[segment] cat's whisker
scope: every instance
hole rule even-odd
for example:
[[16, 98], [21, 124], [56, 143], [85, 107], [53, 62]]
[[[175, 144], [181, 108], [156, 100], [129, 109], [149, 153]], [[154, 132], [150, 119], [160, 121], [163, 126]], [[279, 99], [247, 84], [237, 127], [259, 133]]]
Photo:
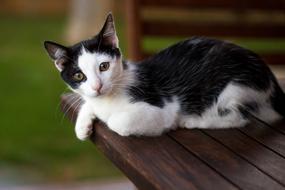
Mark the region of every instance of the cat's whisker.
[[67, 110], [63, 110], [64, 112], [63, 117], [62, 115], [61, 124], [64, 118], [67, 114], [70, 109], [77, 103], [80, 101], [81, 101], [81, 97], [77, 97], [79, 98], [77, 99], [69, 106]]
[[69, 106], [67, 110], [66, 110], [62, 116], [60, 123], [62, 123], [64, 118], [72, 107], [81, 100], [79, 99], [81, 98], [77, 99], [74, 103], [73, 101], [72, 105]]
[[[129, 88], [133, 88], [137, 90], [142, 94], [145, 94], [145, 92], [139, 88], [135, 86], [129, 86], [118, 84], [112, 84], [113, 87]], [[149, 92], [147, 93], [152, 93], [150, 92]]]
[[127, 80], [126, 81], [128, 80], [131, 81], [132, 75], [130, 74], [125, 75], [127, 74], [121, 74], [115, 78], [116, 79], [112, 81], [114, 82], [121, 81], [125, 80], [123, 81]]
[[[60, 100], [57, 104], [54, 116], [56, 119], [59, 112], [60, 109], [59, 109], [61, 105], [61, 104]], [[75, 95], [73, 94], [69, 94], [65, 95], [67, 97], [71, 97]], [[63, 95], [66, 91], [68, 88], [66, 88], [66, 90], [60, 95]]]
[[68, 98], [66, 103], [62, 109], [64, 112], [66, 108], [71, 102], [72, 102], [80, 96], [77, 95], [73, 95], [73, 97], [72, 95], [70, 99]]
[[[67, 101], [63, 109], [62, 108], [63, 114], [60, 121], [61, 121], [62, 124], [63, 119], [66, 115], [68, 111], [68, 110], [70, 107], [71, 100]], [[75, 102], [77, 101], [76, 97], [73, 97], [73, 100], [75, 100]], [[73, 105], [74, 102], [72, 103]]]
[[78, 97], [76, 98], [72, 101], [74, 102], [70, 104], [69, 102], [68, 104], [69, 104], [71, 105], [65, 110], [64, 111], [65, 115], [67, 112], [68, 114], [68, 112], [72, 107], [72, 106], [78, 102], [80, 99], [81, 101], [81, 97]]
[[81, 104], [82, 106], [82, 102], [80, 100], [76, 106], [75, 104], [75, 108], [73, 110], [71, 117], [71, 121], [74, 121], [74, 114], [77, 110], [77, 109]]
[[62, 95], [64, 94], [67, 98], [68, 97], [76, 95], [76, 94], [73, 93], [65, 94], [65, 92], [63, 92]]

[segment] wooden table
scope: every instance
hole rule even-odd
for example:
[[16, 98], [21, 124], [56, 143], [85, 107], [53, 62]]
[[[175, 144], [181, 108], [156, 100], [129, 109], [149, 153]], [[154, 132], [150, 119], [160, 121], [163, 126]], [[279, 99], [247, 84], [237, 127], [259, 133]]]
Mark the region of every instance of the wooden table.
[[[262, 190], [285, 189], [285, 121], [271, 127], [266, 126], [256, 123], [244, 128], [220, 130], [186, 130], [182, 129], [170, 132], [159, 137], [122, 137], [109, 130], [101, 121], [94, 121], [94, 132], [91, 139], [96, 145], [105, 155], [109, 159], [140, 189], [149, 190], [155, 189], [166, 190], [178, 190], [203, 189], [220, 190], [224, 189], [228, 190], [233, 189], [253, 189]], [[72, 105], [72, 101], [68, 95], [62, 95], [62, 108], [66, 108]], [[67, 114], [69, 118], [76, 117], [76, 105], [73, 105]]]

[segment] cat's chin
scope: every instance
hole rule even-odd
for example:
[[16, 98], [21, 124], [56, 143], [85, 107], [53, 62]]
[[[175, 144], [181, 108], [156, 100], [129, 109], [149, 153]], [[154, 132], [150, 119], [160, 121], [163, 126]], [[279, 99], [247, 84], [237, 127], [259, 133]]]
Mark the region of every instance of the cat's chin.
[[82, 96], [88, 98], [99, 98], [111, 95], [112, 94], [112, 90], [111, 88], [107, 88], [105, 89], [101, 89], [103, 90], [99, 93], [98, 93], [94, 91], [92, 92], [93, 91], [85, 92], [85, 93], [81, 91], [73, 90], [73, 91]]
[[103, 93], [94, 93], [96, 92], [92, 93], [85, 94], [83, 95], [89, 98], [100, 98], [106, 96], [107, 93], [103, 92], [105, 93], [101, 92]]
[[79, 91], [73, 91], [83, 97], [90, 98], [95, 98], [101, 95], [102, 94], [99, 94], [95, 92], [93, 93], [94, 92], [87, 93], [83, 93]]

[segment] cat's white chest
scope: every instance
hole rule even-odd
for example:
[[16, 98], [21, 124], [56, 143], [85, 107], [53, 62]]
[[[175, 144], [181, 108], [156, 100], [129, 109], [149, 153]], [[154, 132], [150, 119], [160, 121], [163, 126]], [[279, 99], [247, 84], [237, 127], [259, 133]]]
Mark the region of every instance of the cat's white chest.
[[103, 121], [106, 122], [113, 113], [121, 112], [127, 109], [132, 105], [129, 100], [126, 96], [119, 96], [117, 97], [112, 97], [98, 98], [90, 99], [86, 100], [86, 103], [90, 104], [96, 117], [97, 117]]

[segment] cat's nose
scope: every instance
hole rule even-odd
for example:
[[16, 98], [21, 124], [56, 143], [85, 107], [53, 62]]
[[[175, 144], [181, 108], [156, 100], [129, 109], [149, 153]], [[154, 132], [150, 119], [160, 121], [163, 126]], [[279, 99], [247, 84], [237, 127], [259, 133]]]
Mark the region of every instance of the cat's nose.
[[101, 88], [102, 88], [102, 84], [100, 83], [98, 83], [94, 85], [93, 84], [92, 89], [95, 91], [100, 92]]

